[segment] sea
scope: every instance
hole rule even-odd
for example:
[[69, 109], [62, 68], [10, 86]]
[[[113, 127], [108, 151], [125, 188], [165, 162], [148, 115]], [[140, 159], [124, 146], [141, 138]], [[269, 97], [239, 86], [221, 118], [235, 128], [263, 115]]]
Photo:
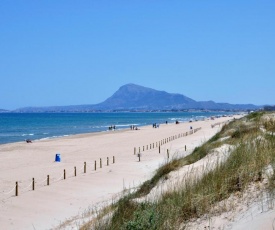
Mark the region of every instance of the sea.
[[109, 132], [109, 126], [116, 126], [115, 130], [128, 129], [132, 126], [138, 127], [150, 125], [156, 123], [160, 125], [165, 124], [163, 123], [187, 122], [206, 119], [210, 117], [229, 116], [235, 114], [231, 112], [114, 112], [110, 113], [0, 113], [0, 144], [3, 144], [24, 141], [28, 139], [33, 140], [37, 140], [54, 138], [79, 134], [98, 132]]

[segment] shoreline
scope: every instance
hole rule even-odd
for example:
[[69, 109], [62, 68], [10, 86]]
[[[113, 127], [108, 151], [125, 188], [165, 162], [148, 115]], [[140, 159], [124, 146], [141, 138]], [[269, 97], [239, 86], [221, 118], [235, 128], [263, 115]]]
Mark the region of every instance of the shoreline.
[[[120, 113], [111, 113], [110, 116], [106, 115], [102, 117], [98, 117], [98, 115], [92, 114], [55, 114], [51, 115], [45, 114], [40, 114], [32, 116], [32, 114], [12, 114], [9, 116], [0, 117], [3, 118], [4, 123], [0, 123], [4, 126], [1, 135], [1, 141], [0, 145], [27, 141], [27, 139], [38, 141], [36, 140], [45, 140], [81, 134], [86, 134], [98, 132], [109, 132], [108, 127], [115, 125], [118, 130], [128, 129], [132, 125], [139, 127], [148, 126], [152, 125], [154, 123], [164, 124], [167, 120], [169, 124], [174, 123], [177, 119], [181, 122], [189, 122], [189, 120], [202, 120], [210, 118], [212, 116], [216, 117], [219, 116], [231, 116], [236, 114], [232, 112], [209, 112], [211, 113], [201, 112], [202, 116], [198, 113], [186, 113], [171, 112], [167, 113], [142, 113], [141, 117], [138, 117], [137, 113], [124, 116], [125, 113], [121, 113], [123, 118], [121, 120], [119, 116]], [[17, 123], [13, 122], [17, 120], [19, 121]], [[59, 128], [59, 120], [61, 122]], [[58, 121], [58, 124], [54, 121]]]
[[[59, 140], [65, 138], [73, 138], [90, 137], [95, 135], [99, 135], [111, 133], [115, 133], [129, 131], [129, 128], [124, 128], [126, 129], [118, 129], [110, 131], [111, 130], [97, 131], [84, 133], [74, 134], [70, 134], [58, 136], [49, 137], [38, 139], [29, 139], [33, 142], [28, 144], [46, 141]], [[0, 147], [5, 145], [9, 145], [24, 144], [26, 143], [25, 139], [24, 141], [20, 141], [0, 144]], [[142, 126], [138, 126], [141, 128], [142, 127], [150, 127], [150, 125], [146, 125]], [[181, 122], [184, 123], [186, 122]], [[135, 131], [134, 129], [133, 131]]]
[[[66, 219], [84, 212], [90, 205], [110, 199], [124, 189], [137, 186], [151, 177], [156, 169], [167, 160], [166, 149], [170, 150], [171, 156], [188, 154], [197, 146], [201, 144], [215, 134], [220, 128], [219, 126], [211, 127], [215, 123], [233, 119], [233, 117], [221, 117], [214, 120], [197, 121], [192, 123], [168, 124], [162, 124], [159, 129], [151, 126], [143, 126], [138, 130], [119, 130], [108, 132], [98, 132], [86, 134], [78, 134], [70, 136], [28, 143], [23, 142], [0, 145], [0, 181], [1, 179], [0, 191], [9, 191], [14, 185], [15, 181], [19, 181], [19, 197], [12, 196], [6, 199], [2, 199], [0, 221], [6, 229], [29, 229], [33, 226], [37, 229], [47, 229], [56, 226]], [[163, 145], [159, 154], [157, 148], [142, 151], [141, 162], [138, 162], [138, 157], [134, 155], [134, 147], [141, 147], [151, 144], [180, 133], [190, 131], [190, 125], [194, 129], [201, 126], [202, 130], [188, 136], [176, 139]], [[35, 191], [21, 191], [30, 184], [32, 177], [37, 181]], [[51, 180], [57, 180], [49, 186], [42, 183], [50, 173]], [[54, 162], [55, 153], [61, 153], [61, 162]], [[68, 172], [68, 178], [59, 180], [65, 168]], [[83, 162], [87, 162], [87, 172], [83, 173]], [[77, 178], [73, 174], [73, 168], [77, 166]], [[103, 162], [103, 167], [99, 169], [99, 157]], [[94, 161], [97, 161], [98, 167], [97, 171], [94, 170]], [[107, 156], [110, 160], [110, 166], [105, 165]], [[114, 155], [117, 161], [113, 164], [111, 160]], [[183, 151], [186, 144], [188, 151]]]

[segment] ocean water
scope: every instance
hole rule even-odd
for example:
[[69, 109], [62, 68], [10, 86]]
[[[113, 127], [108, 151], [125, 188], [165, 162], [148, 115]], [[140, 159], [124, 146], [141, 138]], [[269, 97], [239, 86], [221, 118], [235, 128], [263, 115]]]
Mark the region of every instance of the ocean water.
[[148, 125], [155, 123], [162, 124], [166, 122], [173, 123], [177, 120], [180, 122], [188, 122], [191, 120], [201, 120], [213, 116], [231, 115], [233, 113], [225, 112], [156, 112], [138, 113], [126, 112], [124, 113], [24, 113], [0, 113], [0, 144], [10, 143], [23, 141], [27, 139], [35, 140], [40, 139], [54, 138], [59, 137], [77, 134], [96, 132], [108, 131], [111, 125], [115, 125], [117, 129], [129, 129], [130, 125], [139, 126], [137, 127]]

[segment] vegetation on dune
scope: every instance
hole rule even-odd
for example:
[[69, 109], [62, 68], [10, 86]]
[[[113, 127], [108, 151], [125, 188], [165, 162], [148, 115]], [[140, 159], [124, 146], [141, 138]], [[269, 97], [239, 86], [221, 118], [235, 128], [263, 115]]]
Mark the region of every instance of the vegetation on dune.
[[[117, 202], [112, 205], [112, 214], [110, 218], [97, 218], [93, 225], [85, 225], [85, 229], [115, 229], [128, 230], [151, 229], [184, 229], [187, 223], [194, 218], [198, 218], [207, 213], [216, 212], [222, 212], [227, 207], [222, 207], [218, 210], [214, 208], [218, 202], [225, 200], [233, 194], [241, 193], [252, 183], [256, 183], [263, 180], [267, 166], [271, 166], [273, 172], [269, 179], [267, 186], [269, 193], [273, 196], [275, 189], [275, 153], [274, 149], [275, 145], [275, 121], [271, 119], [267, 120], [262, 119], [264, 115], [269, 115], [263, 112], [255, 112], [239, 120], [236, 120], [224, 126], [221, 131], [214, 136], [206, 143], [199, 147], [195, 148], [192, 154], [180, 159], [174, 159], [168, 162], [157, 170], [156, 174], [151, 180], [147, 181], [134, 193], [129, 194]], [[189, 180], [185, 180], [180, 189], [173, 189], [169, 192], [164, 194], [161, 199], [155, 202], [148, 200], [144, 202], [137, 202], [133, 199], [147, 195], [155, 185], [169, 173], [182, 167], [193, 163], [203, 158], [214, 149], [224, 144], [229, 144], [234, 147], [231, 152], [226, 161], [219, 162], [213, 170], [205, 172], [202, 177], [193, 177]]]

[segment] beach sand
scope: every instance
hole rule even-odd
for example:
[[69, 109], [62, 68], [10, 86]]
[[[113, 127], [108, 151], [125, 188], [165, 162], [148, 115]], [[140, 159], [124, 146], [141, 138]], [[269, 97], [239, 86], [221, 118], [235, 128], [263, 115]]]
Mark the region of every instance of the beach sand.
[[[206, 141], [221, 129], [222, 125], [217, 125], [212, 128], [213, 124], [222, 123], [234, 119], [234, 117], [223, 117], [212, 120], [198, 121], [190, 123], [170, 124], [160, 124], [160, 128], [153, 128], [149, 126], [142, 127], [138, 130], [126, 130], [77, 135], [54, 139], [34, 141], [32, 144], [23, 142], [0, 145], [0, 217], [1, 229], [54, 229], [60, 224], [73, 217], [81, 217], [89, 208], [114, 199], [125, 189], [136, 187], [146, 180], [150, 179], [157, 168], [167, 160], [167, 148], [170, 153], [170, 158], [190, 154], [193, 149]], [[199, 131], [193, 134], [175, 139], [161, 146], [161, 154], [156, 146], [161, 140], [190, 131], [190, 126], [194, 129], [201, 127]], [[15, 196], [14, 184], [18, 181], [19, 196]], [[137, 152], [141, 149], [141, 160], [133, 153], [136, 146]], [[55, 156], [58, 152], [61, 157], [61, 162], [55, 162]], [[32, 192], [32, 178], [35, 178], [35, 190]], [[50, 185], [47, 187], [47, 175], [50, 175]], [[64, 169], [66, 170], [66, 180], [63, 179]], [[77, 177], [74, 176], [74, 167], [76, 167]], [[84, 162], [86, 162], [86, 173], [84, 173]], [[95, 160], [97, 164], [97, 170], [94, 169]], [[109, 157], [109, 166], [107, 166], [107, 157]], [[102, 158], [102, 169], [99, 162]], [[113, 155], [116, 159], [113, 164]], [[185, 144], [188, 150], [185, 151]]]

